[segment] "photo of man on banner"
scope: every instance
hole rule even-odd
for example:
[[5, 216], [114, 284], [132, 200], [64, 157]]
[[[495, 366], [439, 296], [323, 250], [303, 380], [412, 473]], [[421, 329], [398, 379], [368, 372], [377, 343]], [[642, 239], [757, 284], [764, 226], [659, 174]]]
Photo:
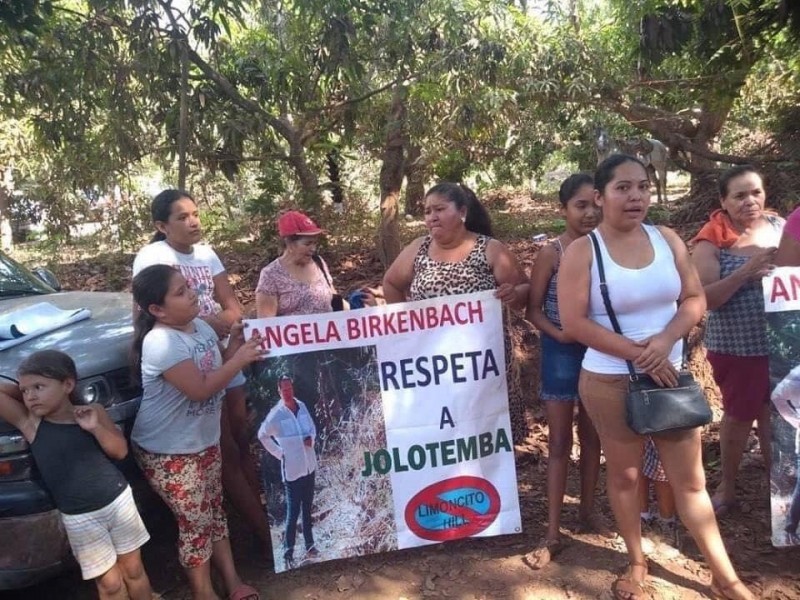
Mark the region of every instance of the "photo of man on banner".
[[264, 447], [281, 465], [281, 474], [285, 487], [287, 511], [283, 558], [288, 568], [294, 566], [294, 549], [298, 516], [302, 515], [302, 529], [305, 545], [305, 556], [312, 559], [320, 554], [314, 543], [311, 507], [313, 502], [316, 465], [316, 456], [314, 446], [316, 435], [315, 425], [305, 403], [295, 398], [292, 378], [286, 374], [279, 377], [278, 388], [281, 400], [269, 413], [258, 430], [258, 438]]

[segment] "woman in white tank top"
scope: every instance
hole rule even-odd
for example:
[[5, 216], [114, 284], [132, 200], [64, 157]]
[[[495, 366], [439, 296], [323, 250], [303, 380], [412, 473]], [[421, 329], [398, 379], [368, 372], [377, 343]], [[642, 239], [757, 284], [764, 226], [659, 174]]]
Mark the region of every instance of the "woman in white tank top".
[[[598, 272], [589, 237], [573, 241], [563, 257], [558, 286], [558, 300], [564, 332], [588, 347], [579, 382], [580, 397], [597, 430], [606, 456], [608, 494], [617, 524], [629, 553], [629, 568], [613, 584], [614, 597], [623, 600], [646, 598], [652, 590], [646, 586], [648, 566], [642, 549], [638, 491], [645, 438], [632, 431], [625, 422], [625, 398], [628, 380], [626, 360], [632, 361], [638, 371], [649, 374], [659, 385], [676, 386], [682, 353], [682, 339], [702, 317], [706, 307], [705, 296], [682, 239], [670, 229], [643, 224], [650, 202], [650, 183], [644, 166], [636, 158], [615, 154], [601, 163], [595, 173], [596, 201], [603, 209], [603, 220], [597, 230], [610, 298], [624, 335], [614, 333], [600, 295]], [[702, 551], [712, 572], [713, 597], [748, 600], [754, 597], [736, 575], [723, 544], [706, 487], [701, 455], [700, 428], [653, 437], [674, 494], [680, 517]]]

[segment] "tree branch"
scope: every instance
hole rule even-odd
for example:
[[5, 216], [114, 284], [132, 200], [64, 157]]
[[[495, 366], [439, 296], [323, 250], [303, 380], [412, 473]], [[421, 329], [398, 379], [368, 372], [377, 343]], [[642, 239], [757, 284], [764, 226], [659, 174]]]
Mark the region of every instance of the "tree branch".
[[800, 162], [788, 157], [760, 156], [751, 156], [747, 157], [716, 152], [694, 141], [693, 138], [698, 134], [700, 127], [689, 118], [657, 108], [639, 103], [627, 103], [618, 96], [611, 98], [607, 97], [603, 102], [633, 125], [648, 132], [667, 146], [671, 152], [683, 151], [713, 161], [735, 164], [762, 163]]
[[316, 113], [334, 111], [343, 107], [361, 102], [390, 89], [399, 84], [407, 83], [419, 77], [421, 74], [413, 74], [408, 76], [400, 76], [386, 84], [367, 92], [361, 96], [349, 99], [339, 102], [318, 107], [312, 107], [308, 112]]
[[297, 136], [297, 132], [292, 129], [288, 124], [268, 112], [257, 103], [249, 98], [244, 97], [228, 79], [208, 64], [191, 46], [188, 50], [190, 60], [197, 66], [204, 75], [220, 88], [234, 103], [248, 112], [259, 115], [275, 130], [288, 141]]

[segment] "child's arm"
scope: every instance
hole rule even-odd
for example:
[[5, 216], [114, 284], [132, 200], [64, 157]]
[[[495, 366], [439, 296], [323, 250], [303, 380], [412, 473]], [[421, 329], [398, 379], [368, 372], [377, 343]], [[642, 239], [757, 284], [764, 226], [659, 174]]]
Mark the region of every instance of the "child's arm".
[[553, 275], [558, 255], [553, 245], [546, 245], [539, 253], [533, 266], [531, 276], [531, 285], [528, 305], [526, 311], [526, 318], [541, 332], [562, 343], [566, 341], [566, 337], [561, 330], [552, 323], [543, 312], [542, 308], [549, 283]]
[[20, 431], [29, 442], [32, 440], [35, 433], [35, 426], [30, 413], [22, 402], [22, 395], [17, 385], [10, 383], [0, 382], [0, 417], [8, 423]]
[[227, 272], [224, 271], [214, 276], [214, 299], [221, 307], [221, 312], [202, 318], [213, 328], [220, 338], [227, 336], [230, 332], [231, 325], [242, 317], [241, 309], [232, 287], [229, 282]]
[[267, 352], [261, 348], [262, 341], [257, 338], [252, 338], [240, 346], [233, 356], [229, 359], [218, 369], [204, 373], [197, 366], [192, 359], [182, 361], [163, 372], [163, 378], [184, 394], [191, 401], [203, 402], [207, 400], [226, 387], [237, 373], [250, 363], [263, 359]]
[[78, 425], [95, 437], [103, 450], [111, 458], [117, 460], [124, 459], [128, 452], [127, 442], [123, 434], [113, 422], [104, 408], [99, 405], [91, 404], [74, 407], [74, 416]]

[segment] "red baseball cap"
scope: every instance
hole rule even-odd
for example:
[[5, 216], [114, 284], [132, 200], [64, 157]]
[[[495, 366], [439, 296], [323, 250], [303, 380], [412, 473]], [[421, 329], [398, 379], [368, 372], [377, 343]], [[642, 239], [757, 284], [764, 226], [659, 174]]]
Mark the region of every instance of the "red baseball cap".
[[280, 237], [287, 237], [295, 235], [306, 235], [311, 236], [323, 233], [322, 229], [318, 227], [316, 223], [304, 214], [298, 211], [288, 211], [280, 216], [277, 221], [278, 232]]

